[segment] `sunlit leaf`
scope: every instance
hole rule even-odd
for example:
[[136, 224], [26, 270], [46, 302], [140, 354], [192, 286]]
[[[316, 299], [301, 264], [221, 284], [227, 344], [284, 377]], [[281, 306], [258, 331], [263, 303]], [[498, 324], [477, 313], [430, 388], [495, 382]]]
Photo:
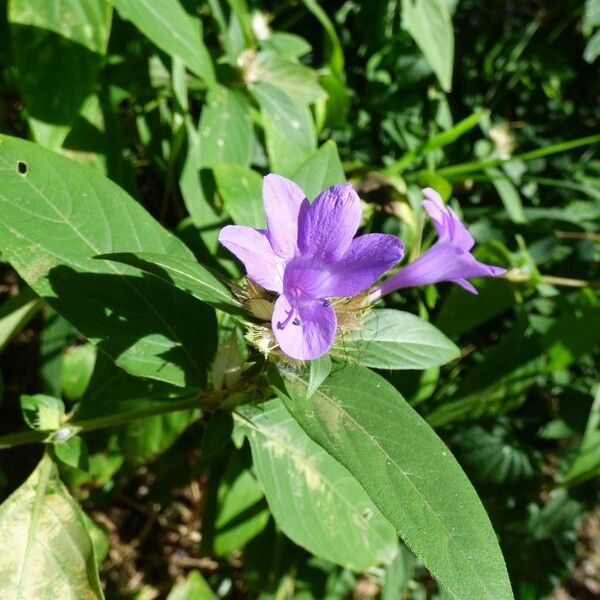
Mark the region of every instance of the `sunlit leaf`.
[[307, 381], [293, 372], [284, 373], [281, 380], [274, 383], [288, 410], [311, 437], [344, 466], [362, 485], [381, 512], [396, 528], [403, 540], [423, 561], [452, 597], [458, 600], [512, 600], [513, 596], [500, 549], [489, 519], [474, 489], [449, 450], [434, 432], [387, 381], [365, 368], [354, 365], [337, 367], [311, 398], [307, 399]]
[[451, 90], [452, 82], [454, 51], [454, 33], [450, 14], [445, 0], [402, 0], [402, 24], [422, 51], [435, 73], [443, 89], [447, 92]]
[[44, 457], [29, 479], [0, 506], [0, 544], [11, 551], [2, 553], [0, 560], [0, 596], [7, 599], [72, 600], [95, 600], [103, 598], [97, 573], [92, 542], [84, 524], [82, 512], [58, 477], [57, 469], [48, 457]]
[[383, 369], [424, 369], [445, 364], [458, 357], [460, 352], [456, 345], [434, 326], [413, 314], [391, 309], [374, 309], [364, 318], [363, 328], [348, 335], [333, 349], [334, 354], [367, 367]]
[[115, 252], [152, 251], [195, 262], [194, 257], [184, 244], [165, 230], [136, 202], [117, 186], [99, 174], [31, 143], [4, 136], [0, 138], [0, 250], [32, 288], [78, 329], [129, 372], [179, 385], [190, 385], [203, 382], [216, 345], [216, 326], [214, 311], [188, 294], [154, 277], [141, 276], [139, 270], [113, 262], [91, 259], [97, 255]]
[[240, 421], [250, 442], [256, 471], [278, 526], [294, 541], [316, 555], [345, 566], [359, 570], [382, 563], [388, 564], [398, 552], [397, 538], [393, 529], [370, 500], [361, 486], [344, 467], [308, 437], [286, 410], [280, 400], [272, 400], [258, 409], [244, 408], [242, 412], [246, 420]]
[[181, 59], [188, 68], [210, 85], [215, 84], [215, 76], [213, 64], [202, 38], [199, 21], [195, 21], [187, 14], [178, 0], [109, 0], [117, 9], [122, 18], [132, 21], [151, 41], [168, 54], [174, 55]]

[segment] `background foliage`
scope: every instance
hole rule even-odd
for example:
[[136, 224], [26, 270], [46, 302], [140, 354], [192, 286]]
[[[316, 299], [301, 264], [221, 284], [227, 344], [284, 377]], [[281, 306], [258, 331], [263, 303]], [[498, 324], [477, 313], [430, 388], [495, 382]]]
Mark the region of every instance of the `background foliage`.
[[[575, 569], [577, 532], [597, 500], [600, 448], [598, 245], [600, 234], [599, 79], [600, 3], [454, 0], [292, 1], [192, 0], [9, 0], [0, 13], [0, 234], [0, 413], [0, 495], [0, 540], [16, 549], [0, 561], [0, 586], [33, 563], [59, 587], [61, 564], [80, 565], [78, 579], [53, 597], [326, 599], [457, 597], [447, 564], [438, 585], [423, 564], [439, 549], [420, 546], [394, 499], [372, 504], [369, 484], [403, 489], [401, 473], [361, 472], [349, 447], [368, 455], [374, 438], [391, 457], [401, 451], [377, 438], [385, 415], [429, 458], [442, 447], [401, 395], [445, 441], [475, 487], [499, 538], [516, 598], [544, 598]], [[478, 281], [478, 298], [448, 285], [394, 293], [386, 305], [405, 312], [378, 311], [377, 348], [372, 354], [349, 339], [342, 355], [363, 362], [341, 376], [326, 363], [315, 361], [306, 380], [275, 382], [275, 399], [256, 354], [245, 346], [234, 320], [239, 307], [219, 276], [239, 277], [240, 266], [216, 246], [217, 231], [228, 221], [262, 228], [261, 175], [271, 170], [292, 178], [312, 197], [328, 185], [349, 179], [365, 201], [365, 229], [399, 234], [412, 255], [434, 238], [420, 211], [420, 187], [433, 186], [461, 212], [478, 242], [478, 258], [510, 269], [505, 279]], [[305, 415], [328, 402], [348, 420], [360, 409], [360, 395], [343, 394], [348, 381], [383, 389], [371, 402], [373, 434], [336, 445]], [[457, 469], [456, 479], [430, 480], [418, 491], [446, 506], [453, 523], [468, 522], [481, 507], [452, 502], [452, 491], [464, 485]], [[571, 578], [563, 585], [575, 598], [594, 597], [594, 583]], [[38, 597], [39, 576], [16, 582], [24, 597]], [[38, 533], [56, 558], [36, 556]], [[415, 518], [434, 539], [433, 522], [419, 512]], [[49, 437], [49, 460], [38, 445], [19, 445]], [[471, 597], [501, 598], [485, 585]], [[437, 325], [443, 336], [407, 311]], [[420, 558], [397, 540], [397, 530]], [[461, 569], [477, 559], [475, 546]]]

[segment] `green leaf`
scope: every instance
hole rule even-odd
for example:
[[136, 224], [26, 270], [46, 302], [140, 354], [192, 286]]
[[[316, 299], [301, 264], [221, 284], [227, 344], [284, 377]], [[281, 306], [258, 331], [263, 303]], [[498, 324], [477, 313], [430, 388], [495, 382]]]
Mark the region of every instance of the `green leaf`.
[[278, 525], [288, 537], [314, 554], [341, 565], [357, 570], [362, 570], [378, 564], [391, 562], [398, 552], [397, 537], [393, 528], [370, 500], [361, 486], [342, 465], [308, 437], [286, 410], [280, 400], [272, 400], [258, 408], [244, 407], [241, 411], [245, 419], [239, 421], [250, 441], [255, 468], [271, 510]]
[[333, 354], [368, 367], [382, 369], [424, 369], [445, 364], [458, 357], [460, 352], [456, 345], [434, 326], [413, 314], [391, 309], [374, 309], [364, 317], [364, 328], [350, 333], [333, 349]]
[[510, 219], [515, 223], [525, 223], [527, 220], [523, 211], [523, 207], [519, 192], [515, 186], [505, 174], [499, 168], [490, 168], [485, 170], [485, 174], [490, 178], [499, 196]]
[[37, 600], [89, 600], [103, 598], [97, 572], [92, 542], [84, 524], [82, 511], [58, 477], [57, 468], [46, 455], [25, 483], [12, 494], [0, 507], [0, 544], [11, 552], [4, 552], [0, 561], [0, 596], [4, 598], [29, 598]]
[[262, 198], [263, 177], [256, 172], [246, 167], [230, 164], [222, 164], [214, 166], [214, 172], [217, 188], [227, 211], [235, 223], [259, 229], [266, 228], [266, 221]]
[[335, 142], [329, 140], [320, 148], [303, 164], [297, 169], [292, 178], [301, 188], [305, 193], [309, 200], [314, 199], [320, 192], [333, 185], [346, 182], [346, 178]]
[[489, 430], [477, 424], [467, 428], [461, 428], [454, 437], [452, 447], [462, 465], [480, 487], [495, 488], [503, 486], [507, 489], [516, 489], [535, 479], [539, 471], [537, 456], [533, 452], [529, 452], [515, 439], [508, 424], [502, 420], [496, 420]]
[[20, 399], [23, 418], [29, 427], [35, 430], [48, 431], [54, 431], [60, 427], [65, 411], [63, 400], [54, 397], [42, 394], [36, 394], [34, 395], [22, 395]]
[[332, 361], [328, 354], [326, 354], [321, 357], [309, 362], [309, 383], [307, 393], [308, 399], [313, 394], [328, 376], [332, 368]]
[[600, 30], [595, 32], [595, 33], [586, 44], [583, 55], [584, 60], [588, 63], [593, 63], [600, 54]]
[[303, 104], [311, 104], [325, 97], [327, 92], [319, 85], [317, 72], [295, 61], [269, 53], [258, 53], [256, 63], [255, 80], [279, 88], [296, 102]]
[[456, 600], [511, 600], [513, 596], [500, 549], [489, 519], [474, 489], [448, 449], [435, 433], [386, 380], [365, 368], [355, 365], [346, 365], [335, 370], [309, 401], [306, 397], [307, 382], [292, 371], [274, 384], [290, 413], [313, 439], [349, 470], [362, 485], [381, 512], [395, 527], [408, 546], [419, 556], [442, 585]]
[[257, 83], [250, 88], [260, 107], [265, 131], [266, 143], [270, 166], [272, 171], [285, 176], [291, 176], [310, 156], [316, 149], [316, 133], [309, 107], [297, 103], [289, 96], [278, 88], [265, 83]]
[[482, 278], [474, 282], [480, 295], [467, 294], [460, 286], [453, 286], [446, 297], [435, 319], [435, 325], [446, 334], [451, 336], [460, 334], [469, 331], [495, 317], [503, 313], [515, 305], [515, 295], [512, 285], [505, 280], [493, 278]]
[[93, 373], [96, 356], [96, 347], [91, 344], [85, 344], [78, 346], [68, 348], [64, 354], [62, 363], [61, 380], [61, 385], [64, 397], [72, 401], [79, 400], [84, 394], [88, 386]]
[[178, 57], [194, 73], [203, 79], [209, 87], [216, 83], [213, 65], [209, 54], [203, 41], [199, 21], [195, 21], [187, 14], [178, 0], [110, 0], [117, 9], [121, 17], [130, 21], [159, 48], [168, 54]]
[[578, 485], [596, 476], [600, 473], [600, 386], [598, 386], [596, 392], [585, 429], [583, 438], [574, 461], [567, 472], [562, 479], [561, 483], [566, 486]]
[[187, 141], [187, 152], [182, 167], [179, 184], [184, 202], [194, 224], [201, 232], [202, 239], [211, 252], [215, 252], [218, 246], [217, 238], [219, 229], [224, 223], [225, 219], [217, 214], [208, 199], [211, 195], [214, 187], [211, 180], [210, 174], [203, 166], [201, 152], [201, 141], [199, 132], [192, 122], [190, 115], [185, 115], [184, 119]]
[[39, 311], [43, 303], [30, 289], [26, 288], [15, 296], [5, 301], [0, 308], [0, 351], [2, 351], [14, 337], [18, 335], [21, 331]]
[[382, 174], [394, 174], [402, 171], [406, 167], [434, 150], [445, 146], [454, 142], [477, 126], [484, 116], [488, 114], [488, 110], [479, 110], [460, 121], [448, 129], [434, 135], [421, 143], [415, 148], [407, 152], [396, 161], [381, 170]]
[[304, 4], [307, 8], [317, 19], [323, 27], [328, 39], [328, 61], [331, 68], [335, 75], [339, 78], [344, 78], [344, 56], [341, 44], [334, 24], [328, 15], [318, 3], [317, 0], [303, 0]]
[[242, 548], [253, 538], [263, 531], [269, 519], [270, 513], [264, 501], [264, 495], [255, 477], [248, 468], [242, 465], [238, 455], [233, 455], [226, 468], [217, 493], [218, 510], [214, 526], [214, 549], [217, 556], [225, 557]]
[[193, 255], [182, 242], [166, 231], [136, 202], [112, 182], [99, 174], [31, 143], [4, 136], [0, 136], [0, 251], [31, 287], [90, 340], [131, 373], [181, 385], [203, 384], [216, 344], [216, 325], [214, 311], [182, 291], [155, 278], [141, 275], [137, 269], [105, 261], [89, 260], [99, 254], [150, 250], [193, 262]]
[[188, 410], [186, 411], [179, 411], [164, 415], [158, 415], [140, 419], [128, 424], [120, 437], [120, 445], [124, 456], [132, 465], [140, 465], [154, 460], [172, 446], [189, 425], [199, 417], [199, 410]]
[[200, 137], [200, 162], [202, 167], [211, 167], [219, 163], [246, 165], [250, 164], [252, 149], [252, 123], [248, 103], [240, 93], [218, 85], [210, 91], [203, 109], [198, 130]]
[[312, 48], [309, 42], [300, 36], [286, 32], [274, 32], [266, 39], [261, 41], [261, 47], [265, 50], [271, 51], [283, 57], [292, 59], [301, 57], [309, 52]]
[[18, 84], [23, 97], [34, 139], [47, 146], [57, 149], [61, 146], [75, 120], [84, 101], [92, 92], [103, 64], [110, 31], [112, 9], [105, 0], [62, 0], [58, 2], [48, 2], [44, 0], [12, 0], [8, 6], [13, 51], [18, 72]]
[[565, 369], [580, 356], [593, 350], [600, 341], [600, 301], [596, 300], [595, 296], [591, 295], [594, 303], [575, 307], [569, 306], [558, 319], [543, 336], [542, 343], [546, 353], [548, 361], [547, 370], [552, 371]]
[[70, 466], [84, 471], [88, 469], [89, 464], [87, 448], [81, 437], [77, 436], [73, 436], [63, 442], [57, 441], [54, 445], [54, 451], [57, 457], [64, 463]]
[[43, 383], [42, 392], [58, 397], [62, 396], [62, 362], [64, 349], [78, 338], [79, 334], [75, 328], [50, 307], [46, 306], [44, 312], [45, 322], [40, 338], [40, 351], [42, 362], [40, 373]]
[[199, 300], [219, 309], [232, 314], [238, 314], [241, 310], [239, 304], [232, 294], [228, 286], [210, 270], [191, 259], [168, 255], [148, 252], [119, 253], [99, 255], [95, 258], [127, 265], [131, 265], [165, 283], [174, 286]]
[[451, 398], [427, 415], [427, 421], [434, 427], [440, 427], [456, 421], [478, 418], [486, 414], [502, 414], [516, 407], [524, 401], [526, 391], [532, 386], [543, 371], [543, 360], [540, 339], [536, 336], [526, 336], [523, 324], [515, 325], [511, 334], [486, 353], [482, 362], [469, 371], [453, 394]]
[[186, 581], [175, 586], [168, 595], [167, 600], [217, 600], [217, 596], [213, 592], [199, 571], [193, 570], [188, 575]]
[[402, 26], [408, 32], [419, 47], [435, 73], [443, 90], [447, 92], [451, 91], [454, 54], [454, 33], [451, 18], [445, 0], [402, 0]]

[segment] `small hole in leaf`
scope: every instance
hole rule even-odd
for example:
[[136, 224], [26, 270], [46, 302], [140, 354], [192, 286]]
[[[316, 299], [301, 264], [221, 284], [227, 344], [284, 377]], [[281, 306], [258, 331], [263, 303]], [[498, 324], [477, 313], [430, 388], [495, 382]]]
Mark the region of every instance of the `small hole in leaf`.
[[19, 161], [17, 164], [17, 168], [18, 172], [22, 175], [24, 175], [27, 173], [28, 167], [27, 163], [23, 162], [24, 161]]

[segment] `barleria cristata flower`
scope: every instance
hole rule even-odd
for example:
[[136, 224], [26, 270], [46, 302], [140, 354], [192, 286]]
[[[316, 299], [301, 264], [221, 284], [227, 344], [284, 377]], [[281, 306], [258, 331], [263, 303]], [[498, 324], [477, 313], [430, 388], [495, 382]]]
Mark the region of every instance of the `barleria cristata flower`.
[[[454, 212], [445, 205], [437, 193], [429, 189], [424, 191], [428, 199], [424, 205], [435, 224], [440, 240], [419, 258], [373, 290], [370, 295], [364, 293], [403, 256], [403, 243], [397, 237], [387, 234], [371, 233], [354, 237], [360, 224], [362, 211], [359, 197], [349, 184], [335, 185], [320, 193], [311, 204], [296, 183], [272, 173], [263, 179], [263, 200], [267, 223], [267, 230], [235, 225], [223, 227], [218, 240], [244, 264], [249, 280], [277, 295], [271, 314], [272, 333], [282, 352], [293, 359], [310, 360], [320, 357], [331, 348], [342, 320], [347, 320], [347, 306], [352, 306], [354, 313], [358, 313], [379, 297], [399, 288], [443, 281], [455, 281], [470, 291], [475, 290], [464, 278], [500, 274], [505, 270], [477, 262], [469, 252], [475, 242]], [[268, 351], [261, 341], [257, 341], [262, 351]]]
[[478, 294], [477, 290], [466, 278], [496, 276], [505, 273], [505, 269], [477, 261], [470, 251], [476, 242], [453, 210], [444, 203], [440, 195], [433, 189], [427, 188], [423, 190], [426, 199], [422, 204], [431, 219], [438, 235], [438, 240], [422, 255], [378, 286], [369, 297], [371, 302], [386, 294], [402, 288], [421, 286], [441, 282], [452, 282], [456, 283], [471, 293]]

